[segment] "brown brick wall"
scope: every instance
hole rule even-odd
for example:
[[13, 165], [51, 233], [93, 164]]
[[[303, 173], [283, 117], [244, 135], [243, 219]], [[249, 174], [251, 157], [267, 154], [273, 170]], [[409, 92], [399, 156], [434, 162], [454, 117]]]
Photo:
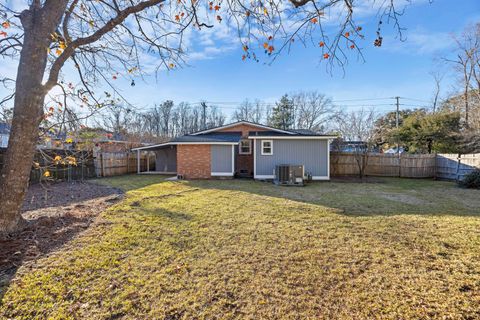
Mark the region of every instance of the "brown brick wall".
[[177, 172], [179, 175], [183, 175], [185, 179], [207, 179], [211, 178], [211, 145], [177, 145]]
[[245, 124], [240, 124], [235, 126], [219, 130], [216, 132], [240, 132], [242, 133], [242, 137], [248, 137], [249, 130], [250, 131], [267, 131], [267, 129], [260, 128], [258, 127]]

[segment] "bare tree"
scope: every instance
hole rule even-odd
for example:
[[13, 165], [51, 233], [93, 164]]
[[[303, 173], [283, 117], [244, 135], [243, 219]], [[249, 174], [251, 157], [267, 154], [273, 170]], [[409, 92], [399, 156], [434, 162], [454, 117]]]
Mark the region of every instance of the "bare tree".
[[368, 165], [369, 155], [372, 149], [374, 143], [375, 123], [377, 116], [373, 109], [368, 110], [363, 107], [360, 111], [342, 112], [337, 114], [335, 119], [336, 129], [344, 140], [355, 141], [357, 142], [354, 148], [354, 155], [357, 165], [359, 174], [359, 178], [363, 180]]
[[178, 106], [175, 112], [176, 114], [177, 123], [178, 129], [176, 132], [177, 135], [181, 135], [189, 133], [191, 129], [191, 110], [190, 106], [186, 103], [185, 102], [181, 102]]
[[232, 120], [236, 121], [240, 121], [244, 120], [256, 123], [261, 123], [264, 119], [264, 110], [263, 103], [257, 99], [252, 102], [248, 99], [245, 99], [235, 110], [232, 116]]
[[174, 106], [173, 101], [169, 100], [167, 100], [160, 105], [161, 118], [162, 124], [161, 122], [162, 131], [162, 135], [166, 137], [170, 135], [170, 125], [172, 118], [172, 111]]
[[207, 129], [215, 127], [224, 125], [226, 118], [224, 114], [220, 111], [218, 107], [214, 106], [211, 106], [209, 112], [207, 113], [206, 128]]
[[[182, 64], [185, 51], [185, 31], [190, 29], [194, 32], [223, 23], [236, 28], [244, 50], [244, 59], [258, 60], [260, 55], [255, 50], [259, 41], [262, 53], [272, 60], [292, 46], [295, 41], [319, 43], [322, 56], [326, 61], [343, 66], [348, 60], [347, 52], [352, 50], [361, 55], [357, 41], [364, 38], [361, 28], [354, 19], [354, 0], [342, 1], [333, 0], [321, 1], [290, 0], [287, 5], [280, 1], [259, 2], [225, 1], [214, 6], [213, 2], [194, 1], [136, 0], [33, 0], [22, 3], [18, 0], [15, 4], [24, 4], [26, 9], [17, 13], [10, 2], [0, 5], [0, 16], [6, 19], [1, 25], [0, 56], [18, 60], [13, 99], [14, 112], [10, 140], [0, 178], [0, 201], [2, 208], [0, 219], [0, 232], [4, 234], [18, 230], [25, 223], [19, 212], [26, 192], [40, 124], [45, 115], [46, 99], [51, 91], [57, 87], [64, 89], [66, 84], [62, 79], [67, 75], [60, 72], [67, 65], [77, 72], [77, 77], [82, 88], [71, 93], [93, 108], [102, 107], [101, 97], [95, 92], [99, 80], [120, 96], [114, 84], [115, 80], [122, 78], [134, 82], [133, 77], [144, 75], [142, 67], [145, 54], [155, 54], [159, 63], [157, 70], [173, 69]], [[372, 0], [379, 12], [378, 20], [392, 18], [399, 32], [398, 17], [403, 11], [396, 9], [396, 1], [390, 0], [379, 4]], [[338, 12], [339, 27], [324, 30], [322, 20], [327, 12]], [[381, 44], [380, 33], [374, 45]]]
[[432, 109], [434, 113], [436, 112], [438, 108], [441, 90], [441, 83], [443, 79], [443, 74], [442, 74], [438, 72], [432, 72], [430, 73], [435, 83], [432, 100]]
[[459, 74], [462, 83], [463, 101], [463, 110], [465, 125], [468, 129], [470, 125], [470, 108], [471, 94], [480, 95], [480, 22], [472, 26], [467, 27], [460, 37], [455, 37], [454, 39], [457, 46], [456, 57], [452, 59], [447, 58], [445, 60], [453, 64], [455, 69]]
[[103, 127], [113, 132], [118, 140], [118, 135], [126, 134], [130, 128], [133, 115], [133, 111], [129, 108], [121, 105], [115, 105], [117, 106], [112, 106], [108, 108], [106, 113], [102, 114], [102, 121]]
[[265, 114], [265, 108], [262, 101], [258, 99], [257, 98], [254, 102], [254, 107], [253, 111], [252, 120], [254, 123], [263, 123], [265, 120], [266, 119]]
[[300, 92], [293, 95], [292, 98], [294, 103], [295, 111], [296, 128], [306, 129], [316, 131], [325, 131], [326, 126], [335, 115], [336, 108], [332, 103], [331, 99], [316, 91], [311, 91], [307, 92]]
[[254, 105], [247, 99], [245, 99], [235, 110], [232, 116], [232, 120], [237, 121], [241, 121], [243, 120], [248, 121], [252, 121], [253, 115]]
[[353, 141], [361, 141], [365, 142], [372, 141], [374, 136], [375, 122], [377, 118], [377, 115], [374, 109], [362, 108], [359, 110], [348, 112], [341, 112], [337, 113], [334, 119], [334, 125], [335, 129], [341, 136], [344, 140]]

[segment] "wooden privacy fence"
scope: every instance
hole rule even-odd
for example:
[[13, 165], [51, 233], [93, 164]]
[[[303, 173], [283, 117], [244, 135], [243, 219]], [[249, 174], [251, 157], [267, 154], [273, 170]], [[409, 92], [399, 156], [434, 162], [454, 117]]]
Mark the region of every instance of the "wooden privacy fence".
[[[137, 156], [136, 152], [96, 152], [94, 155], [95, 170], [98, 177], [104, 177], [120, 175], [137, 172]], [[155, 157], [141, 152], [140, 159], [140, 170], [143, 171], [154, 169], [155, 163]]]
[[[368, 160], [365, 172], [366, 175], [375, 176], [418, 178], [429, 178], [452, 179], [456, 180], [462, 179], [464, 175], [476, 169], [480, 169], [480, 154], [470, 154], [466, 155], [450, 154], [388, 154], [372, 153], [368, 155]], [[358, 175], [359, 171], [355, 153], [332, 152], [330, 162], [330, 172], [332, 176], [353, 175]]]
[[[30, 174], [30, 183], [37, 183], [48, 178], [43, 175], [47, 170], [49, 174], [48, 179], [72, 181], [77, 180], [81, 180], [96, 177], [95, 168], [92, 153], [87, 151], [75, 151], [73, 154], [71, 151], [61, 150], [44, 150], [40, 151], [37, 151], [34, 157], [34, 162], [39, 163], [39, 168], [32, 167]], [[67, 156], [74, 156], [78, 165], [60, 164], [52, 164], [52, 161], [48, 158], [53, 158], [58, 155], [64, 158]], [[2, 168], [5, 149], [0, 149], [0, 169]]]
[[[74, 152], [62, 150], [43, 150], [36, 153], [34, 161], [40, 164], [40, 169], [32, 168], [30, 176], [30, 182], [35, 183], [45, 179], [44, 174], [48, 169], [49, 175], [48, 179], [69, 181], [78, 180], [82, 180], [97, 177], [105, 177], [133, 173], [137, 173], [137, 154], [134, 152], [101, 152], [79, 151]], [[154, 170], [155, 166], [155, 157], [146, 153], [142, 153], [140, 159], [140, 167], [141, 171], [146, 171], [147, 169]], [[62, 158], [69, 156], [74, 156], [77, 162], [77, 166], [65, 164], [52, 165], [52, 161], [47, 158], [53, 158], [59, 154]], [[5, 149], [0, 149], [0, 169], [2, 168]]]
[[[368, 164], [366, 168], [366, 175], [374, 176], [420, 178], [432, 178], [460, 180], [467, 174], [476, 169], [480, 169], [480, 153], [463, 155], [453, 154], [387, 154], [373, 153], [368, 155]], [[93, 152], [82, 151], [75, 154], [79, 165], [63, 165], [49, 166], [48, 169], [52, 178], [62, 180], [81, 180], [96, 177], [103, 177], [127, 174], [137, 172], [137, 154], [133, 152]], [[330, 176], [358, 175], [359, 170], [354, 153], [338, 152], [331, 152], [330, 163]], [[140, 171], [155, 170], [155, 157], [144, 152], [140, 156]], [[30, 177], [31, 183], [40, 181], [44, 172], [40, 169], [32, 169]], [[57, 150], [51, 151], [41, 151], [51, 156], [60, 155], [64, 157], [68, 155], [66, 151]], [[37, 152], [34, 160], [44, 166], [44, 156]], [[0, 170], [3, 164], [3, 153], [6, 149], [0, 149]]]
[[462, 180], [465, 175], [472, 171], [476, 169], [480, 169], [480, 153], [475, 154], [468, 154], [464, 155], [454, 154], [438, 154], [436, 160], [436, 177], [443, 179], [447, 179]]

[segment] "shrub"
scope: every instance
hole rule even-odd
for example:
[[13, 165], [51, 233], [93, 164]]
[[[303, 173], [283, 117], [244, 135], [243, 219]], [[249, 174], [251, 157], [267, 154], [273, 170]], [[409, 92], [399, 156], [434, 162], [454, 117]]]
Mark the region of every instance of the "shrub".
[[480, 169], [477, 169], [464, 176], [463, 180], [459, 181], [460, 185], [467, 188], [473, 188], [480, 189]]

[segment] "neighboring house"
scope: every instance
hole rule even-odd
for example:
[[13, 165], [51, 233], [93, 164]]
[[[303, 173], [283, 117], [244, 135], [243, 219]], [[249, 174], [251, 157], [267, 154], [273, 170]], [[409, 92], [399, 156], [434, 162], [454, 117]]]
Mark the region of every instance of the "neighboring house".
[[368, 148], [367, 147], [367, 143], [362, 141], [348, 141], [338, 140], [334, 142], [336, 143], [332, 143], [330, 149], [332, 150], [330, 151], [347, 152], [354, 152]]
[[10, 133], [10, 125], [9, 125], [6, 123], [0, 123], [0, 148], [5, 148], [9, 145], [8, 144]]
[[402, 147], [399, 147], [398, 149], [395, 147], [391, 147], [393, 148], [390, 148], [384, 151], [383, 153], [390, 154], [404, 153], [405, 151], [406, 150]]
[[273, 179], [276, 165], [284, 164], [303, 165], [305, 175], [311, 175], [313, 180], [329, 180], [329, 142], [334, 136], [320, 135], [308, 130], [283, 130], [245, 121], [241, 121], [230, 124], [178, 137], [166, 143], [131, 149], [137, 152], [138, 158], [143, 150], [155, 153], [156, 163], [155, 173], [161, 173], [176, 174], [186, 179], [207, 179], [221, 177], [249, 177], [257, 179]]
[[377, 153], [381, 152], [378, 146], [369, 146], [367, 142], [361, 141], [345, 141], [341, 139], [337, 138], [330, 144], [330, 151], [341, 152], [353, 153], [354, 152], [363, 152], [367, 150], [367, 148], [369, 152]]

